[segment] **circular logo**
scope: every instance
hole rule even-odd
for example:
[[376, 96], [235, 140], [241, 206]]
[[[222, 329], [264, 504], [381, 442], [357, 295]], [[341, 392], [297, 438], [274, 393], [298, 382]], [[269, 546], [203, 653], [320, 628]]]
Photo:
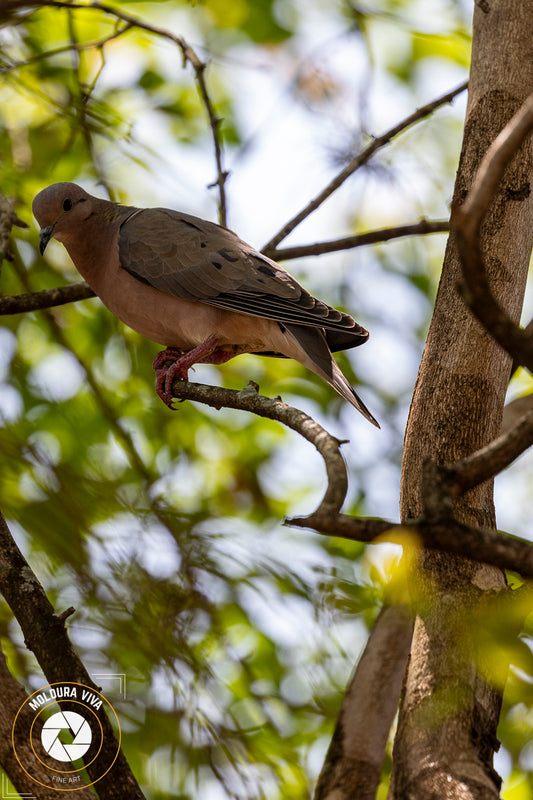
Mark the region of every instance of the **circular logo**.
[[[92, 732], [89, 724], [85, 718], [73, 711], [57, 712], [47, 719], [41, 731], [41, 742], [47, 754], [59, 761], [66, 762], [72, 762], [83, 756], [89, 750], [92, 740]], [[63, 739], [65, 733], [70, 737], [70, 741]]]
[[[86, 685], [72, 682], [45, 685], [28, 697], [18, 710], [12, 728], [12, 746], [19, 765], [32, 780], [41, 785], [60, 792], [72, 792], [94, 785], [112, 769], [120, 751], [121, 733], [118, 717], [112, 705], [100, 692]], [[28, 758], [28, 743], [33, 757]]]

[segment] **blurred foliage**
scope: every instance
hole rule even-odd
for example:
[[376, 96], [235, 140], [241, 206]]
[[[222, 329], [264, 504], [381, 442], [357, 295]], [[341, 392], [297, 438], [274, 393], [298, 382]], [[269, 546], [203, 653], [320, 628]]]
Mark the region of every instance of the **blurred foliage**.
[[[171, 414], [155, 396], [151, 364], [157, 348], [114, 319], [96, 299], [48, 311], [2, 318], [0, 333], [0, 507], [58, 612], [73, 604], [77, 610], [68, 629], [91, 674], [127, 676], [127, 697], [121, 701], [112, 680], [98, 679], [120, 714], [125, 753], [148, 798], [307, 798], [320, 769], [344, 687], [396, 570], [397, 550], [368, 548], [280, 527], [282, 517], [313, 510], [323, 488], [322, 464], [297, 436], [266, 420], [184, 404]], [[420, 24], [420, 3], [413, 0], [375, 0], [372, 12], [349, 2], [286, 0], [108, 2], [107, 8], [136, 16], [147, 28], [132, 26], [101, 10], [21, 6], [10, 14], [3, 3], [0, 33], [0, 155], [3, 192], [14, 197], [19, 215], [30, 223], [31, 197], [50, 181], [73, 180], [112, 198], [141, 205], [172, 205], [214, 217], [215, 200], [211, 134], [193, 71], [174, 42], [148, 28], [161, 28], [185, 39], [208, 64], [205, 74], [231, 173], [228, 189], [232, 227], [249, 231], [247, 238], [272, 235], [366, 140], [463, 79], [468, 65], [469, 25], [462, 2], [429, 0]], [[338, 358], [383, 424], [383, 433], [372, 431], [322, 383], [292, 362], [244, 356], [222, 367], [198, 367], [198, 379], [241, 388], [253, 377], [265, 391], [302, 406], [344, 440], [351, 478], [348, 512], [395, 516], [403, 429], [435, 291], [445, 238], [439, 235], [323, 258], [316, 270], [307, 260], [291, 266], [314, 292], [353, 312], [372, 332], [373, 348]], [[407, 132], [351, 181], [309, 225], [302, 226], [302, 241], [447, 214], [460, 142], [462, 109], [459, 103]], [[533, 798], [530, 778], [532, 718], [528, 702], [533, 671], [527, 638], [517, 650], [501, 732], [513, 763], [508, 798]], [[78, 279], [61, 247], [52, 242], [43, 260], [38, 253], [38, 229], [14, 232], [15, 261], [3, 267], [1, 292], [7, 294], [41, 289]], [[36, 689], [44, 682], [6, 605], [0, 605], [0, 640], [15, 677]]]

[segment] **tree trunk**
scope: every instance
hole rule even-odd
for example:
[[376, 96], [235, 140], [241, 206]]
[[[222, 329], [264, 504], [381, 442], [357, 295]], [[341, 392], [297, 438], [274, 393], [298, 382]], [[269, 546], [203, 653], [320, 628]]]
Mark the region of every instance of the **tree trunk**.
[[[447, 555], [425, 552], [420, 556], [418, 573], [412, 577], [418, 613], [394, 749], [393, 793], [396, 798], [498, 798], [500, 781], [492, 766], [502, 687], [492, 683], [474, 635], [486, 614], [487, 594], [505, 590], [505, 578], [499, 570]], [[421, 478], [424, 461], [447, 463], [460, 459], [492, 440], [499, 432], [511, 361], [467, 309], [456, 289], [462, 272], [453, 234], [449, 238], [434, 314], [416, 385], [406, 433], [402, 478], [401, 513], [403, 522], [421, 515], [423, 504]], [[533, 90], [533, 5], [523, 0], [477, 0], [475, 11], [471, 72], [464, 138], [453, 203], [462, 204], [487, 147]], [[532, 148], [528, 141], [511, 164], [482, 230], [482, 246], [489, 278], [496, 297], [514, 320], [519, 319], [531, 251], [533, 228], [533, 198], [531, 194]], [[495, 528], [492, 480], [464, 495], [455, 505], [455, 516], [466, 523]]]

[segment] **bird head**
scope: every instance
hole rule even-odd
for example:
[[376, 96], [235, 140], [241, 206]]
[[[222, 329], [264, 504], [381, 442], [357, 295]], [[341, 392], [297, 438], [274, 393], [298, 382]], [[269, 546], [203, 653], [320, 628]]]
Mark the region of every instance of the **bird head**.
[[37, 194], [33, 202], [32, 209], [35, 217], [40, 227], [40, 251], [42, 256], [49, 241], [52, 236], [63, 243], [72, 231], [76, 230], [77, 226], [91, 217], [94, 211], [93, 206], [96, 199], [75, 183], [63, 182], [51, 185]]

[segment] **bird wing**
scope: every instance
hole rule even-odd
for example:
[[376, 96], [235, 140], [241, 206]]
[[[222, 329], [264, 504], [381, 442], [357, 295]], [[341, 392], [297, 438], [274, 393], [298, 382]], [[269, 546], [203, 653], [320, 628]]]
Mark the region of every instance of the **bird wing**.
[[337, 340], [341, 349], [363, 343], [369, 334], [349, 315], [332, 308], [311, 295], [281, 266], [264, 256], [241, 240], [230, 230], [193, 216], [171, 210], [145, 209], [130, 216], [121, 226], [119, 241], [119, 257], [121, 266], [139, 280], [170, 294], [193, 301], [198, 301], [245, 314], [273, 319], [283, 323], [322, 328], [331, 334], [332, 344]]

